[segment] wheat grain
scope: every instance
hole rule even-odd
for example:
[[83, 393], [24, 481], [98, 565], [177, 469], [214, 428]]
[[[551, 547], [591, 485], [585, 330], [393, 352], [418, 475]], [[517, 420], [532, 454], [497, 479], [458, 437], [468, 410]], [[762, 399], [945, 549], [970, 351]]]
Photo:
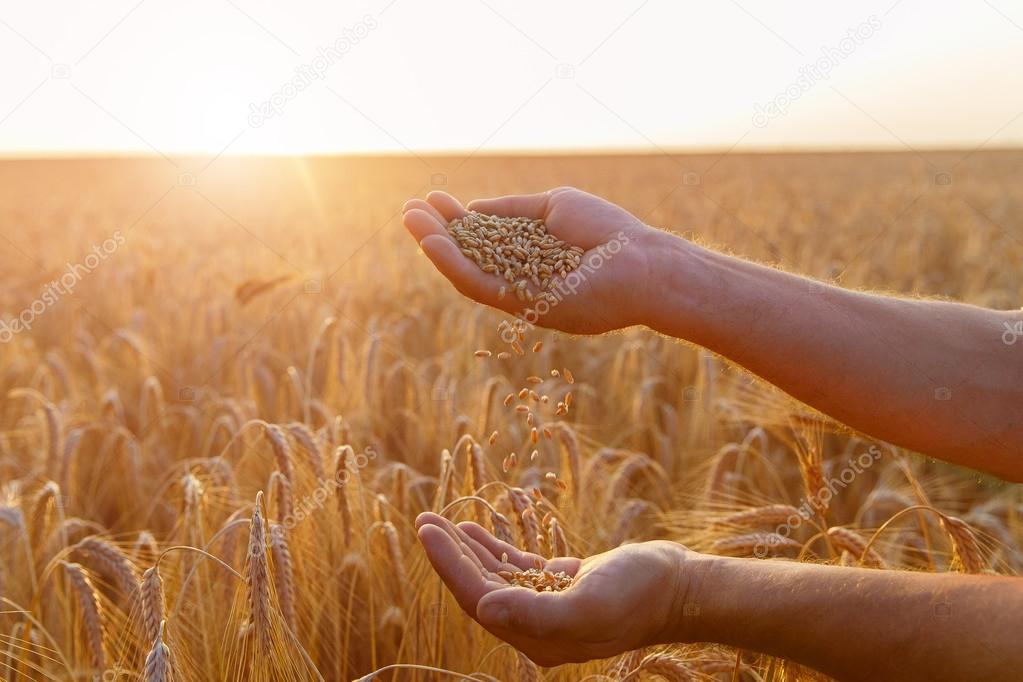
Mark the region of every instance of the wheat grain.
[[569, 588], [573, 582], [573, 578], [563, 571], [553, 572], [538, 567], [521, 571], [499, 571], [498, 575], [514, 586], [527, 587], [539, 592], [559, 592]]
[[547, 290], [553, 283], [555, 274], [563, 277], [580, 266], [583, 249], [568, 245], [548, 233], [542, 220], [517, 217], [496, 217], [471, 211], [464, 216], [449, 223], [448, 232], [455, 239], [464, 255], [472, 260], [485, 272], [497, 275], [514, 286], [516, 292], [523, 300], [526, 282], [532, 282], [538, 289]]
[[491, 357], [491, 351], [483, 349], [474, 351], [474, 356], [478, 358], [487, 358]]

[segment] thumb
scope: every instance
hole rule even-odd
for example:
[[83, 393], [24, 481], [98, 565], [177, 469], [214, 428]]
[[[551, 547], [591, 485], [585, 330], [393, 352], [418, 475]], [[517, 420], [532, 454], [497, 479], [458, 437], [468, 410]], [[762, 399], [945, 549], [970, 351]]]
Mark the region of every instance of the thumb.
[[477, 618], [482, 625], [497, 629], [511, 631], [521, 636], [536, 638], [553, 636], [578, 630], [579, 610], [573, 607], [571, 596], [566, 593], [540, 592], [518, 587], [507, 587], [487, 593], [477, 604]]

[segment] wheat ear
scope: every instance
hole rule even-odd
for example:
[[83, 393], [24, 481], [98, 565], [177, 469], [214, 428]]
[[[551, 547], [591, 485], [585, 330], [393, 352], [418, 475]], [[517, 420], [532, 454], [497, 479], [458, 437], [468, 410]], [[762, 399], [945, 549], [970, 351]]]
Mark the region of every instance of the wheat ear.
[[105, 655], [103, 645], [103, 637], [102, 614], [98, 598], [94, 586], [82, 566], [76, 563], [61, 561], [62, 567], [78, 602], [90, 654], [92, 667], [98, 670], [105, 670]]

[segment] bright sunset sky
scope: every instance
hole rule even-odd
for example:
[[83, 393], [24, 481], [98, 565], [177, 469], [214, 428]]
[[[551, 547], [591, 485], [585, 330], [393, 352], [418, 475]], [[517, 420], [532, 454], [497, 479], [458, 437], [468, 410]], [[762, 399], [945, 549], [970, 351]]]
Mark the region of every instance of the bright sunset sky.
[[[417, 150], [591, 150], [597, 148], [741, 148], [1001, 146], [1023, 145], [1023, 3], [1009, 0], [912, 0], [848, 3], [733, 1], [626, 0], [620, 3], [385, 0], [381, 2], [272, 2], [268, 0], [106, 0], [98, 2], [0, 2], [0, 59], [4, 65], [0, 93], [0, 155], [110, 153], [322, 153]], [[795, 95], [782, 113], [753, 116], [785, 90]], [[824, 59], [829, 63], [827, 76], [805, 76]], [[317, 50], [335, 46], [330, 64]], [[304, 78], [300, 91], [289, 82]]]

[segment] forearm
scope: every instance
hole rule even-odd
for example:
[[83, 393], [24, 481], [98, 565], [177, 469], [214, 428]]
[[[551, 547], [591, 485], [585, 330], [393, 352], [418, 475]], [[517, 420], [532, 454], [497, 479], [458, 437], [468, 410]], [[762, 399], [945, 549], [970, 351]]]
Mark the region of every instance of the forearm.
[[904, 299], [846, 290], [714, 252], [666, 235], [659, 248], [652, 279], [666, 290], [649, 292], [657, 305], [647, 313], [647, 325], [661, 332], [695, 342], [736, 362], [804, 402], [865, 433], [943, 459], [1023, 482], [1023, 418], [1023, 343], [1008, 345], [1002, 340], [1006, 322], [1013, 324], [1021, 318], [1021, 313], [997, 312], [958, 303]]
[[1023, 650], [1016, 638], [1023, 621], [1023, 587], [1017, 578], [900, 572], [706, 556], [699, 568], [690, 567], [686, 602], [677, 618], [678, 640], [716, 642], [791, 659], [843, 680], [1017, 679], [1023, 664]]

